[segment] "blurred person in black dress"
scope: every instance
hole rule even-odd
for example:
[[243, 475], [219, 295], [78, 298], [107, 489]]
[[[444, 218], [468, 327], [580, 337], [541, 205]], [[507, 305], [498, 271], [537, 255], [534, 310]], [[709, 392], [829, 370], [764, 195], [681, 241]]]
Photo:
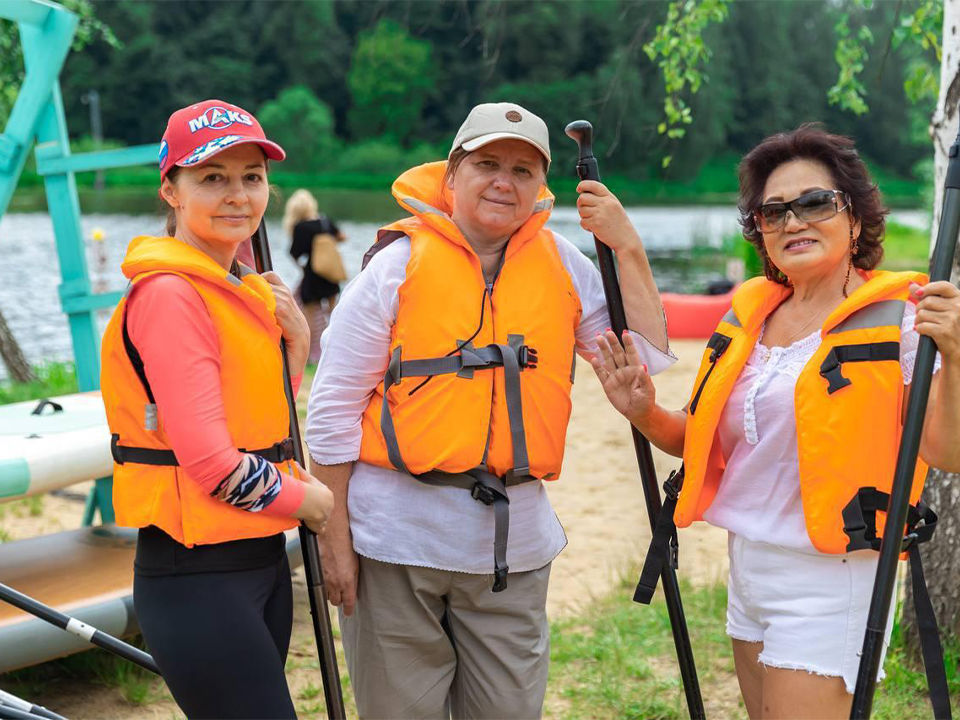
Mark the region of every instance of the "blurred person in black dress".
[[311, 329], [311, 344], [308, 362], [317, 364], [320, 354], [320, 336], [327, 325], [340, 293], [340, 283], [346, 280], [346, 274], [337, 245], [345, 240], [344, 235], [332, 220], [319, 212], [317, 201], [311, 193], [303, 188], [293, 193], [286, 203], [283, 224], [286, 232], [292, 239], [290, 253], [304, 271], [303, 279], [296, 293]]

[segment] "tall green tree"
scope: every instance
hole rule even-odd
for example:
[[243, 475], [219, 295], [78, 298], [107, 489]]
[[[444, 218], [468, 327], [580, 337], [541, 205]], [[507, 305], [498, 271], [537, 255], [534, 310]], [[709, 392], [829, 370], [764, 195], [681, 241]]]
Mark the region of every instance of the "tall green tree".
[[395, 21], [383, 19], [372, 29], [360, 34], [347, 79], [353, 103], [350, 113], [350, 125], [355, 137], [385, 136], [405, 145], [417, 129], [425, 101], [433, 85], [434, 68], [431, 59], [431, 47], [429, 43], [414, 38]]
[[331, 167], [334, 161], [337, 142], [334, 132], [334, 119], [330, 108], [316, 97], [310, 89], [301, 84], [283, 90], [276, 99], [268, 102], [261, 107], [257, 115], [260, 122], [268, 136], [288, 148], [297, 150], [289, 154], [284, 166], [284, 170], [297, 170], [314, 171]]

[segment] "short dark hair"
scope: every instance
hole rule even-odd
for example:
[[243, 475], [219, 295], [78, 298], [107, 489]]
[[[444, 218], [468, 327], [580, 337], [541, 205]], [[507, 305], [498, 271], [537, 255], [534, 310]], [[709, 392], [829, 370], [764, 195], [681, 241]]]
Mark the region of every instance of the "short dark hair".
[[755, 147], [743, 158], [738, 168], [739, 186], [738, 208], [744, 237], [756, 247], [764, 263], [764, 271], [767, 278], [783, 284], [788, 283], [783, 275], [771, 262], [764, 251], [762, 234], [756, 223], [755, 214], [762, 203], [764, 187], [769, 177], [776, 168], [789, 161], [803, 159], [820, 163], [831, 173], [836, 189], [845, 193], [851, 206], [851, 216], [861, 222], [857, 253], [853, 256], [853, 266], [866, 270], [876, 269], [883, 257], [882, 241], [885, 231], [885, 215], [890, 212], [883, 204], [878, 187], [872, 180], [866, 167], [856, 150], [852, 138], [828, 133], [817, 123], [807, 123], [788, 133], [781, 133], [768, 137]]

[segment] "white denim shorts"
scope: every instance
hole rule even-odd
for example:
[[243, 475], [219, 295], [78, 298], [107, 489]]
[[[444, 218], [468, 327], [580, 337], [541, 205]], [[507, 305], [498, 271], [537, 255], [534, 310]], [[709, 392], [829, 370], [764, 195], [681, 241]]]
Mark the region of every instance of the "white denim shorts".
[[[842, 677], [848, 694], [854, 691], [879, 553], [867, 550], [840, 555], [806, 553], [761, 542], [755, 542], [729, 532], [728, 541], [730, 572], [728, 587], [727, 634], [737, 640], [764, 643], [758, 662], [770, 667], [801, 670], [826, 676]], [[884, 658], [893, 626], [894, 602], [887, 622], [883, 651]], [[878, 681], [884, 677], [882, 658]]]

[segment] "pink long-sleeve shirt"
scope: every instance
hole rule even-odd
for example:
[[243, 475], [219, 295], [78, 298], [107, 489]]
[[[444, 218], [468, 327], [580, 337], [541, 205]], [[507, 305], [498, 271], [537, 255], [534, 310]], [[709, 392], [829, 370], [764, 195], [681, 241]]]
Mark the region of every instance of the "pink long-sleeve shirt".
[[[220, 385], [220, 351], [216, 329], [199, 293], [184, 279], [172, 274], [159, 274], [145, 279], [135, 285], [128, 298], [126, 312], [128, 333], [144, 364], [144, 369], [158, 408], [158, 414], [179, 463], [188, 476], [209, 494], [214, 495], [224, 479], [235, 473], [246, 457], [236, 447], [229, 433]], [[306, 488], [300, 480], [284, 473], [277, 473], [276, 480], [263, 488], [263, 492], [275, 492], [273, 482], [280, 482], [281, 486], [273, 499], [261, 509], [264, 513], [277, 516], [290, 516], [300, 507]], [[299, 389], [302, 374], [293, 379], [294, 396]]]

